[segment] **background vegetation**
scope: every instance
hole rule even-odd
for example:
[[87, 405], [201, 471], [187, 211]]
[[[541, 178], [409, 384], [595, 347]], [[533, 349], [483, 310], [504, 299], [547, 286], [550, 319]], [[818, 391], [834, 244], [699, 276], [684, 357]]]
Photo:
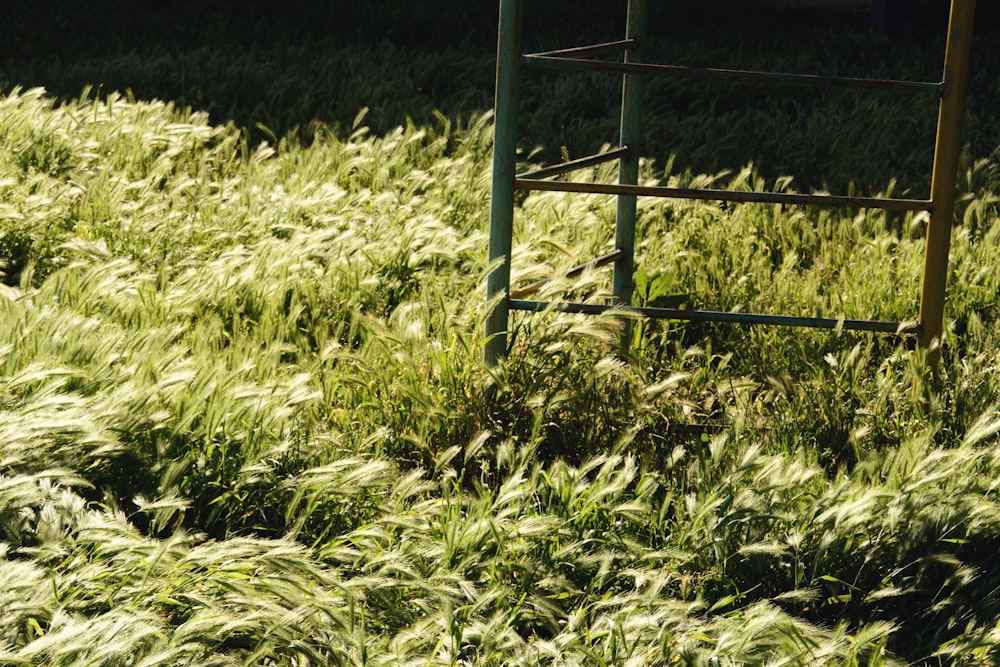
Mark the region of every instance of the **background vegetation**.
[[[426, 2], [400, 3], [204, 6], [21, 3], [8, 19], [12, 47], [0, 64], [0, 665], [654, 664], [996, 664], [1000, 658], [1000, 549], [997, 276], [1000, 175], [996, 33], [976, 37], [940, 383], [929, 382], [907, 337], [637, 321], [629, 357], [613, 355], [619, 320], [552, 314], [516, 317], [508, 363], [488, 370], [480, 365], [489, 183], [494, 7]], [[916, 314], [925, 217], [877, 212], [642, 200], [637, 300], [681, 298], [690, 306], [905, 320]], [[933, 100], [664, 84], [649, 91], [644, 181], [728, 187], [926, 195], [934, 117]], [[943, 45], [941, 25], [916, 22], [894, 33], [872, 32], [861, 15], [749, 14], [742, 7], [654, 9], [652, 55], [660, 61], [936, 79]], [[598, 77], [532, 77], [526, 82], [522, 161], [537, 164], [584, 154], [614, 139], [616, 82]], [[516, 282], [547, 277], [610, 249], [614, 202], [604, 197], [535, 192], [517, 205]], [[531, 2], [529, 40], [552, 47], [619, 34], [620, 9], [597, 1], [575, 5], [551, 32], [540, 29], [567, 7]], [[601, 300], [609, 289], [606, 271], [548, 283], [546, 293]], [[603, 167], [580, 178], [611, 178]]]

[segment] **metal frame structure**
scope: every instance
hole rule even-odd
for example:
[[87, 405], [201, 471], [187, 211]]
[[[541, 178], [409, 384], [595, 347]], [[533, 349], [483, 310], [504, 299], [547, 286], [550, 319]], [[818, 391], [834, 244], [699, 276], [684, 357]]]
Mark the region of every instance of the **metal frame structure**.
[[[484, 360], [491, 367], [506, 355], [510, 310], [541, 311], [550, 308], [566, 312], [596, 314], [623, 307], [649, 318], [861, 330], [893, 333], [916, 332], [920, 345], [928, 350], [928, 364], [936, 365], [941, 335], [963, 113], [976, 0], [952, 0], [942, 81], [921, 82], [671, 66], [642, 62], [641, 47], [646, 35], [647, 0], [629, 0], [625, 40], [541, 53], [521, 54], [523, 0], [500, 0], [495, 109], [495, 124], [487, 292], [490, 308], [486, 322]], [[856, 320], [631, 306], [635, 247], [636, 201], [639, 196], [929, 212], [919, 318], [914, 322]], [[651, 76], [783, 85], [854, 88], [938, 95], [939, 111], [929, 200], [744, 191], [638, 185], [639, 143], [641, 132], [643, 78]], [[600, 193], [617, 196], [615, 250], [570, 271], [569, 276], [591, 267], [614, 263], [613, 297], [608, 305], [540, 302], [522, 299], [539, 287], [539, 283], [513, 292], [509, 283], [515, 190]], [[521, 174], [515, 172], [520, 71], [525, 67], [620, 74], [623, 81], [619, 148], [595, 155]], [[612, 184], [553, 181], [546, 178], [615, 160], [619, 161], [618, 182]], [[621, 60], [602, 60], [597, 57], [621, 54]]]

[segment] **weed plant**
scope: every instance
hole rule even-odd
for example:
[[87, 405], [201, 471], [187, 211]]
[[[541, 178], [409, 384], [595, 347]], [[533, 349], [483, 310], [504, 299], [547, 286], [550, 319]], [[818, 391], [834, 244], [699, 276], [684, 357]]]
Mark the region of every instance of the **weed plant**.
[[[260, 141], [245, 126], [215, 122], [207, 111], [105, 90], [58, 101], [41, 90], [12, 87], [0, 104], [0, 665], [772, 665], [996, 664], [1000, 659], [1000, 503], [996, 249], [1000, 168], [974, 113], [954, 239], [940, 380], [926, 379], [921, 353], [903, 336], [634, 321], [630, 352], [616, 353], [621, 316], [515, 315], [508, 358], [494, 370], [480, 365], [492, 118], [488, 113], [420, 114], [383, 128], [393, 114], [374, 109]], [[914, 318], [926, 218], [865, 211], [829, 212], [794, 207], [640, 200], [637, 302], [855, 318]], [[612, 248], [613, 202], [601, 196], [535, 192], [518, 203], [513, 274], [517, 286], [547, 278], [541, 297], [603, 301], [610, 287], [606, 269], [559, 279], [566, 269]], [[699, 172], [680, 157], [643, 162], [644, 182], [786, 191], [806, 185], [742, 161]], [[527, 131], [557, 117], [576, 83], [528, 113]], [[565, 140], [522, 153], [524, 165], [541, 162]], [[844, 121], [851, 133], [866, 129], [868, 111]], [[573, 177], [610, 179], [605, 166]]]

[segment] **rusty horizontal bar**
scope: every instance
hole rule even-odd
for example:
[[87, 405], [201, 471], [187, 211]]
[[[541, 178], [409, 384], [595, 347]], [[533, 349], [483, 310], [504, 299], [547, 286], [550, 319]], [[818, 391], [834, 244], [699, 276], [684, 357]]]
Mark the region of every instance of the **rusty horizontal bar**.
[[624, 254], [620, 248], [613, 251], [600, 256], [588, 262], [575, 266], [566, 272], [566, 277], [574, 277], [582, 274], [586, 269], [597, 268], [613, 262], [620, 258]]
[[[624, 253], [620, 248], [616, 250], [598, 257], [585, 263], [576, 266], [568, 270], [563, 276], [570, 278], [580, 275], [584, 271], [591, 268], [597, 268], [613, 262], [619, 259]], [[529, 295], [537, 291], [553, 280], [550, 278], [546, 278], [530, 284], [522, 288], [511, 290], [510, 297], [516, 299]]]
[[621, 40], [571, 48], [527, 54], [528, 56], [547, 57], [558, 57], [575, 59], [578, 58], [585, 58], [589, 56], [613, 54], [635, 49], [638, 47], [638, 40], [634, 39]]
[[622, 147], [616, 149], [550, 166], [517, 175], [517, 179], [526, 179], [545, 178], [570, 172], [579, 169], [600, 164], [614, 160], [630, 153], [630, 148]]
[[570, 58], [545, 55], [526, 55], [521, 58], [524, 64], [549, 69], [602, 71], [607, 72], [644, 74], [713, 81], [730, 81], [752, 83], [771, 83], [804, 86], [869, 89], [905, 92], [942, 93], [943, 82], [929, 82], [781, 73], [640, 63], [597, 60], [582, 58]]
[[600, 314], [613, 310], [632, 312], [651, 319], [664, 319], [705, 322], [725, 322], [795, 327], [855, 330], [889, 333], [916, 333], [919, 328], [919, 322], [904, 322], [791, 316], [754, 313], [711, 311], [613, 305], [587, 304], [568, 302], [546, 302], [510, 299], [508, 304], [511, 309], [526, 311], [539, 312], [551, 309], [561, 312], [594, 315]]
[[549, 191], [618, 195], [648, 196], [665, 198], [767, 203], [852, 208], [868, 208], [903, 211], [930, 211], [933, 203], [929, 200], [788, 193], [766, 192], [749, 192], [717, 189], [685, 188], [615, 184], [536, 180], [527, 178], [515, 178], [515, 187], [522, 190]]

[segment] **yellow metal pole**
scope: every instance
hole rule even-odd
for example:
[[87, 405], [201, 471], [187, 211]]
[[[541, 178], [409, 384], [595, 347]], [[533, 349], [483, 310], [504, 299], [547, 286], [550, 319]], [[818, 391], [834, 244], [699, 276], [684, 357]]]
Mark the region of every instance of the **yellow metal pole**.
[[975, 11], [975, 0], [952, 0], [950, 13], [943, 79], [943, 88], [940, 102], [931, 189], [931, 214], [928, 226], [919, 319], [921, 325], [919, 343], [927, 352], [927, 363], [932, 370], [936, 370], [939, 359], [951, 235], [954, 214], [955, 194], [961, 143], [961, 133]]

